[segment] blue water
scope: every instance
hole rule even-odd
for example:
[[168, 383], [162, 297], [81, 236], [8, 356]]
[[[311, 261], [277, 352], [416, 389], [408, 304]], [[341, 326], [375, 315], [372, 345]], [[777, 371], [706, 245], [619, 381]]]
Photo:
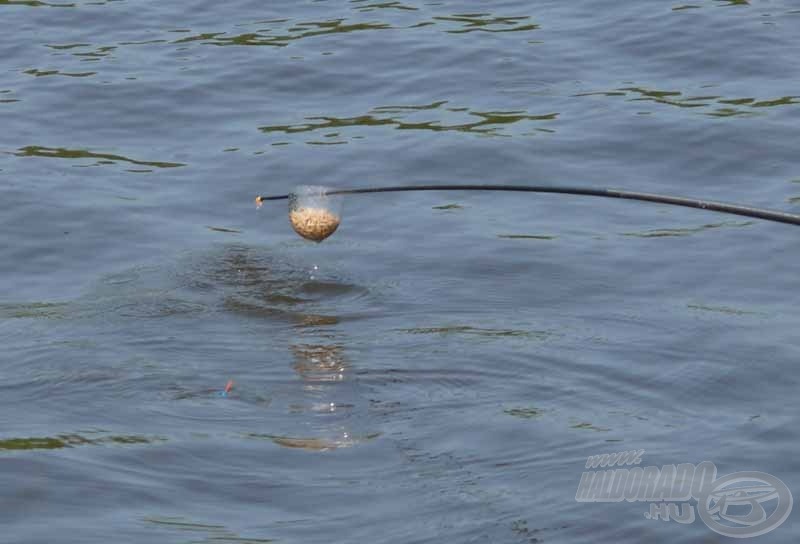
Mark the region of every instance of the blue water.
[[[644, 449], [643, 465], [714, 462], [720, 473], [764, 471], [800, 494], [798, 411], [797, 231], [791, 226], [651, 204], [567, 196], [447, 192], [360, 195], [346, 198], [340, 230], [320, 245], [302, 240], [291, 231], [283, 201], [254, 208], [256, 194], [286, 194], [299, 184], [362, 187], [416, 183], [527, 183], [625, 188], [799, 211], [800, 9], [790, 1], [609, 2], [290, 1], [176, 2], [0, 0], [0, 343], [0, 542], [19, 543], [166, 542], [724, 542], [699, 519], [688, 525], [645, 519], [648, 502], [580, 503], [574, 498], [589, 455]], [[800, 532], [794, 512], [760, 542], [796, 542]]]

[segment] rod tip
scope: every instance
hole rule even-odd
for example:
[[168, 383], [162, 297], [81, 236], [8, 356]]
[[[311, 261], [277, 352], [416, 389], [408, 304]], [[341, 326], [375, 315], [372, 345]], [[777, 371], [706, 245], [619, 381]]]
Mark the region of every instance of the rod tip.
[[256, 208], [258, 209], [262, 206], [264, 199], [264, 197], [260, 195], [255, 198]]

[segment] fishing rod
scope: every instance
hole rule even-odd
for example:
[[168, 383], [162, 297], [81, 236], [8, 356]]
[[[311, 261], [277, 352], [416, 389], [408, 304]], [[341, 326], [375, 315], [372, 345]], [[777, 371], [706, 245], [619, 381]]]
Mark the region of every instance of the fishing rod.
[[[492, 184], [445, 184], [441, 185], [412, 185], [346, 189], [336, 189], [321, 187], [305, 187], [302, 192], [273, 196], [256, 196], [256, 203], [259, 207], [263, 202], [288, 199], [292, 201], [307, 196], [321, 198], [337, 195], [395, 192], [428, 191], [493, 191], [561, 194], [614, 198], [649, 202], [693, 208], [760, 219], [770, 221], [800, 226], [800, 215], [780, 211], [709, 200], [606, 188], [597, 188], [573, 186], [521, 185]], [[336, 226], [326, 235], [319, 239], [315, 235], [308, 238], [320, 241], [330, 235], [338, 226], [338, 217], [336, 217]], [[312, 227], [316, 226], [315, 217], [297, 217], [298, 221], [309, 220]], [[301, 236], [308, 237], [297, 228], [296, 221], [290, 214], [292, 224]]]

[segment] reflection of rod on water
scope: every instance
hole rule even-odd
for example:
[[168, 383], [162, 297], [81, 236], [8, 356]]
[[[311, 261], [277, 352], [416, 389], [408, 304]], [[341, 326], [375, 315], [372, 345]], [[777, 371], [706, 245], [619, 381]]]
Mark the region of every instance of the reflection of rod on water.
[[293, 344], [290, 348], [294, 356], [293, 368], [306, 385], [303, 391], [315, 398], [310, 406], [302, 407], [298, 406], [302, 412], [310, 411], [319, 415], [328, 414], [332, 415], [344, 411], [345, 418], [334, 421], [315, 420], [316, 425], [322, 423], [323, 428], [316, 430], [324, 436], [271, 436], [274, 443], [285, 447], [318, 450], [325, 450], [349, 447], [361, 442], [376, 437], [376, 433], [359, 436], [353, 436], [351, 429], [352, 421], [350, 411], [355, 408], [355, 404], [336, 402], [334, 393], [343, 385], [335, 382], [346, 382], [349, 365], [344, 356], [343, 346], [336, 344]]
[[290, 346], [295, 357], [293, 368], [304, 380], [318, 382], [338, 381], [343, 380], [348, 366], [343, 357], [341, 345], [316, 345], [298, 344]]

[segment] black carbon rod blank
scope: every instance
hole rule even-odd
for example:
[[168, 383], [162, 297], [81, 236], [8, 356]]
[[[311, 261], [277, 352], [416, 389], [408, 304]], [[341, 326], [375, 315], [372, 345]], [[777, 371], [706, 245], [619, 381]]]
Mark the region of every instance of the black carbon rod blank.
[[[779, 211], [707, 200], [614, 189], [565, 186], [511, 185], [475, 184], [445, 184], [441, 185], [415, 185], [349, 189], [334, 189], [324, 193], [332, 195], [358, 194], [392, 192], [431, 191], [495, 191], [563, 194], [624, 199], [672, 205], [707, 210], [723, 213], [756, 218], [764, 220], [789, 224], [800, 225], [800, 215]], [[257, 204], [267, 201], [288, 199], [290, 194], [274, 196], [259, 196], [255, 199]]]

